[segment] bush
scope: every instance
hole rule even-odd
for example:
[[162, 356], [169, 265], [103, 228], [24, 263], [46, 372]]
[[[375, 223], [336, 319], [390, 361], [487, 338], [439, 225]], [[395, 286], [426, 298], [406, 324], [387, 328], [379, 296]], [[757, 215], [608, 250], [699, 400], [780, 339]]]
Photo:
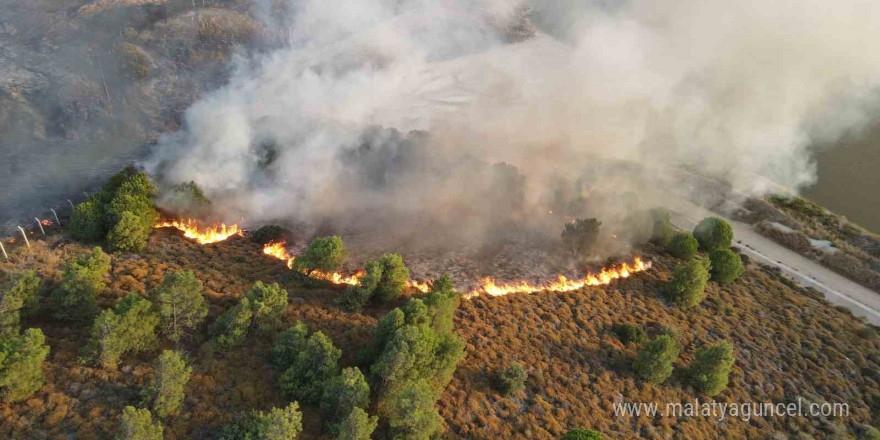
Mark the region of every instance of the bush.
[[735, 280], [743, 274], [744, 270], [743, 264], [739, 255], [729, 249], [721, 249], [710, 252], [709, 257], [711, 264], [711, 279], [720, 283], [728, 283]]
[[668, 300], [683, 307], [691, 307], [697, 305], [703, 299], [707, 283], [709, 279], [709, 270], [710, 264], [709, 260], [693, 259], [680, 265], [674, 270], [673, 277], [664, 288], [664, 291]]
[[443, 420], [434, 406], [435, 396], [434, 391], [426, 380], [416, 380], [391, 396], [391, 408], [388, 422], [392, 438], [403, 440], [430, 440], [442, 427]]
[[650, 240], [660, 246], [666, 246], [672, 237], [674, 232], [670, 221], [670, 215], [667, 210], [658, 208], [656, 209], [651, 209], [650, 212], [652, 223], [652, 232]]
[[177, 271], [165, 275], [160, 285], [152, 292], [151, 297], [162, 322], [163, 329], [166, 337], [175, 342], [179, 341], [181, 337], [189, 333], [201, 323], [207, 315], [208, 309], [202, 294], [203, 287], [192, 271]]
[[598, 240], [601, 223], [594, 218], [588, 219], [579, 219], [565, 225], [562, 235], [563, 244], [571, 251], [572, 256], [585, 256], [590, 252]]
[[60, 320], [79, 321], [84, 321], [92, 318], [98, 311], [96, 299], [106, 288], [105, 276], [110, 270], [110, 259], [99, 247], [95, 247], [87, 254], [81, 256], [68, 263], [63, 274], [60, 286], [53, 291], [50, 297], [50, 304], [53, 311], [53, 316]]
[[400, 297], [403, 289], [409, 279], [410, 274], [403, 261], [401, 256], [396, 254], [385, 254], [376, 261], [368, 263], [365, 268], [365, 274], [362, 278], [362, 288], [366, 290], [372, 290], [371, 296], [374, 294], [382, 301], [386, 303], [394, 301]]
[[30, 314], [36, 311], [39, 305], [38, 290], [42, 281], [32, 269], [12, 276], [10, 280], [0, 291], [0, 343], [18, 336], [20, 331], [20, 318], [22, 314]]
[[297, 402], [293, 402], [284, 408], [274, 408], [267, 412], [253, 412], [240, 415], [232, 422], [221, 428], [217, 436], [217, 440], [295, 440], [302, 431], [302, 416]]
[[343, 369], [340, 375], [332, 378], [326, 385], [321, 397], [320, 406], [327, 431], [332, 434], [339, 430], [339, 424], [343, 422], [355, 408], [366, 409], [369, 405], [370, 389], [363, 374], [357, 367]]
[[272, 357], [273, 363], [277, 369], [283, 371], [292, 366], [295, 361], [298, 354], [305, 349], [308, 338], [308, 331], [307, 326], [298, 320], [293, 326], [282, 332], [277, 336], [272, 349]]
[[163, 433], [164, 429], [158, 421], [154, 422], [150, 411], [146, 409], [137, 409], [131, 406], [126, 406], [120, 417], [120, 427], [115, 440], [163, 440]]
[[634, 370], [637, 376], [655, 385], [661, 384], [672, 374], [674, 361], [679, 357], [679, 347], [670, 335], [660, 335], [649, 342], [638, 352], [637, 357], [634, 363]]
[[102, 209], [96, 196], [90, 196], [87, 200], [78, 204], [73, 210], [69, 226], [69, 230], [72, 237], [78, 240], [89, 242], [98, 241], [104, 237], [103, 219], [104, 217]]
[[93, 323], [86, 352], [89, 357], [99, 362], [102, 367], [111, 369], [116, 368], [118, 361], [124, 354], [151, 349], [157, 344], [155, 330], [159, 322], [159, 318], [152, 309], [152, 303], [135, 293], [131, 293], [119, 301], [114, 310], [103, 310]]
[[192, 368], [187, 365], [180, 353], [170, 350], [164, 350], [154, 363], [154, 375], [150, 383], [144, 390], [145, 397], [152, 409], [158, 417], [162, 418], [177, 414], [185, 397], [184, 390], [191, 376]]
[[337, 236], [315, 238], [308, 246], [302, 255], [298, 256], [295, 261], [295, 269], [311, 274], [315, 270], [326, 272], [333, 272], [340, 268], [347, 258], [348, 254], [341, 238]]
[[177, 184], [170, 188], [162, 199], [161, 206], [165, 209], [178, 215], [189, 217], [199, 217], [207, 212], [211, 205], [211, 201], [194, 181]]
[[708, 396], [714, 396], [727, 388], [729, 373], [735, 361], [733, 352], [733, 348], [730, 343], [724, 340], [720, 343], [708, 348], [702, 348], [697, 351], [695, 359], [692, 364], [689, 373], [690, 380], [695, 389]]
[[137, 46], [123, 41], [117, 48], [117, 53], [123, 70], [131, 79], [143, 79], [148, 77], [150, 73], [150, 58], [144, 51]]
[[146, 246], [155, 218], [150, 216], [144, 217], [139, 216], [130, 211], [124, 211], [121, 216], [119, 221], [110, 231], [107, 236], [107, 241], [112, 250], [126, 252], [139, 252]]
[[700, 249], [708, 252], [719, 249], [724, 249], [730, 247], [733, 237], [733, 230], [729, 223], [717, 217], [708, 217], [701, 221], [694, 229], [693, 234], [699, 243]]
[[24, 400], [43, 385], [43, 378], [42, 365], [50, 350], [45, 341], [45, 337], [39, 328], [32, 328], [26, 330], [22, 335], [8, 340], [0, 344], [0, 391], [4, 400], [9, 401]]
[[212, 326], [211, 332], [214, 336], [212, 343], [217, 349], [225, 351], [233, 349], [242, 343], [247, 336], [253, 314], [253, 310], [250, 301], [245, 297], [240, 300], [238, 304], [230, 308], [219, 317], [217, 319]]
[[691, 233], [685, 232], [677, 233], [668, 241], [667, 252], [677, 258], [684, 260], [689, 260], [696, 255], [699, 245], [698, 241]]
[[283, 373], [280, 379], [280, 386], [283, 393], [293, 399], [304, 400], [311, 403], [317, 403], [321, 398], [323, 391], [329, 380], [337, 374], [338, 368], [338, 361], [341, 356], [341, 350], [337, 349], [329, 338], [320, 332], [315, 332], [309, 338], [304, 349], [297, 354], [292, 365]]
[[347, 286], [345, 290], [334, 299], [334, 303], [342, 309], [349, 312], [360, 312], [364, 306], [368, 303], [373, 293], [361, 286]]
[[494, 387], [503, 395], [510, 395], [524, 388], [528, 375], [522, 365], [516, 362], [512, 362], [510, 366], [506, 369], [497, 373], [494, 379]]
[[71, 218], [70, 231], [72, 237], [83, 241], [98, 241], [106, 238], [111, 249], [127, 252], [139, 251], [143, 249], [152, 230], [152, 226], [159, 217], [154, 205], [155, 188], [146, 174], [130, 167], [112, 176], [103, 186], [100, 193], [91, 196], [75, 208]]
[[640, 344], [644, 342], [647, 337], [645, 330], [640, 326], [629, 324], [620, 324], [614, 326], [612, 330], [621, 342], [625, 344], [634, 343]]
[[289, 230], [277, 225], [267, 225], [259, 228], [251, 235], [251, 239], [263, 246], [264, 245], [273, 242], [277, 243], [290, 241], [291, 233]]
[[570, 431], [561, 437], [560, 440], [602, 440], [602, 435], [597, 431], [589, 429], [577, 428]]
[[378, 417], [368, 415], [366, 411], [360, 408], [354, 408], [344, 420], [339, 425], [336, 440], [370, 440], [372, 435], [378, 424]]
[[257, 330], [265, 333], [273, 331], [279, 327], [281, 323], [281, 316], [286, 309], [288, 304], [288, 293], [276, 283], [265, 285], [260, 281], [257, 281], [245, 296], [250, 302], [253, 312], [253, 323]]

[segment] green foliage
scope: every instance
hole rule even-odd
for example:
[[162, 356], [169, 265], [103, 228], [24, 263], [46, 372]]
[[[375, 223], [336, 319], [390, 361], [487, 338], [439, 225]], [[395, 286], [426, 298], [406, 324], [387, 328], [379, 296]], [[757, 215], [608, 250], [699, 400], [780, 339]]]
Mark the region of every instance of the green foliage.
[[448, 280], [449, 276], [445, 275], [438, 278], [440, 285], [435, 281], [429, 294], [425, 296], [423, 300], [429, 311], [434, 329], [440, 333], [452, 333], [454, 322], [454, 314], [460, 304], [461, 298], [451, 285], [451, 281], [448, 285], [444, 279]]
[[651, 216], [652, 224], [652, 231], [650, 240], [655, 243], [661, 246], [666, 246], [669, 242], [673, 235], [673, 229], [671, 225], [669, 211], [657, 208], [649, 211]]
[[291, 236], [291, 232], [283, 227], [276, 225], [266, 225], [261, 227], [252, 233], [251, 239], [262, 245], [272, 242], [278, 243], [279, 242], [288, 242]]
[[698, 250], [699, 243], [692, 233], [685, 232], [680, 232], [673, 235], [669, 241], [667, 248], [667, 252], [677, 258], [684, 260], [689, 260], [695, 256]]
[[512, 362], [510, 366], [506, 369], [497, 373], [493, 381], [496, 389], [503, 395], [510, 395], [524, 388], [528, 375], [523, 366], [517, 362]]
[[366, 409], [369, 405], [370, 389], [365, 377], [357, 367], [343, 369], [339, 375], [329, 380], [324, 389], [321, 397], [320, 406], [323, 415], [323, 419], [328, 432], [333, 433], [337, 431], [341, 422], [356, 408]]
[[708, 251], [723, 249], [730, 247], [733, 237], [733, 230], [729, 223], [717, 217], [709, 217], [702, 220], [694, 229], [693, 234], [698, 241], [701, 250]]
[[89, 242], [98, 241], [102, 239], [105, 233], [104, 228], [104, 217], [102, 208], [98, 199], [96, 196], [91, 196], [85, 201], [80, 203], [74, 208], [69, 225], [69, 230], [72, 237], [78, 240]]
[[90, 357], [98, 361], [103, 368], [116, 368], [118, 361], [123, 355], [153, 348], [157, 344], [155, 330], [159, 322], [159, 318], [152, 309], [152, 303], [135, 293], [131, 293], [119, 301], [114, 310], [105, 310], [100, 313], [93, 323], [86, 351]]
[[32, 269], [12, 276], [9, 282], [0, 289], [0, 343], [19, 335], [20, 328], [20, 317], [22, 313], [27, 314], [33, 313], [39, 306], [38, 290], [42, 281]]
[[293, 365], [298, 354], [305, 349], [308, 338], [308, 330], [306, 325], [298, 320], [293, 326], [282, 332], [276, 338], [272, 350], [272, 357], [273, 363], [277, 369], [283, 371]]
[[373, 293], [361, 286], [347, 286], [345, 290], [334, 299], [334, 303], [342, 309], [349, 312], [360, 312], [364, 306], [368, 303]]
[[107, 241], [113, 250], [125, 252], [137, 252], [142, 250], [146, 245], [154, 223], [155, 217], [140, 217], [130, 211], [124, 211], [119, 220], [107, 235]]
[[344, 420], [339, 425], [337, 431], [336, 440], [370, 440], [372, 435], [378, 424], [378, 417], [373, 416], [369, 416], [365, 410], [360, 408], [354, 408]]
[[442, 419], [434, 405], [436, 398], [431, 386], [426, 380], [419, 380], [410, 383], [392, 396], [388, 422], [392, 440], [429, 440], [442, 428]]
[[43, 385], [43, 378], [42, 365], [50, 350], [45, 341], [45, 337], [39, 328], [29, 328], [21, 335], [0, 343], [0, 391], [4, 400], [11, 401], [24, 400]]
[[304, 400], [311, 403], [317, 403], [320, 399], [324, 389], [329, 380], [338, 373], [338, 361], [341, 356], [341, 350], [337, 349], [329, 338], [320, 332], [315, 332], [308, 338], [305, 348], [298, 353], [293, 363], [282, 375], [280, 379], [280, 386], [283, 393], [293, 399]]
[[162, 207], [176, 214], [188, 217], [198, 217], [209, 209], [211, 205], [211, 201], [194, 181], [176, 184], [168, 190], [162, 199]]
[[633, 343], [640, 344], [644, 342], [647, 337], [645, 330], [641, 326], [625, 323], [627, 324], [618, 324], [613, 327], [613, 331], [620, 341], [625, 344]]
[[164, 429], [158, 421], [153, 421], [151, 412], [146, 409], [138, 409], [131, 406], [126, 406], [120, 417], [120, 427], [118, 432], [115, 437], [116, 440], [163, 440], [163, 433]]
[[679, 357], [679, 347], [671, 336], [667, 335], [660, 335], [655, 338], [643, 346], [639, 351], [633, 367], [637, 376], [655, 385], [661, 384], [672, 374], [674, 361]]
[[148, 386], [144, 390], [144, 394], [152, 409], [158, 417], [163, 418], [177, 414], [185, 397], [184, 390], [191, 376], [192, 368], [187, 365], [180, 353], [170, 350], [164, 350], [154, 363], [154, 375]]
[[732, 344], [726, 341], [720, 343], [708, 348], [701, 348], [697, 351], [695, 359], [692, 364], [689, 373], [690, 380], [695, 389], [708, 396], [714, 396], [718, 394], [727, 387], [729, 373], [735, 360]]
[[707, 283], [709, 279], [709, 270], [710, 264], [709, 260], [693, 259], [680, 265], [674, 270], [673, 277], [663, 289], [668, 300], [683, 307], [691, 307], [697, 305], [703, 299]]
[[720, 283], [728, 283], [733, 281], [743, 274], [744, 270], [742, 260], [738, 254], [729, 249], [718, 249], [710, 253], [709, 257], [711, 264], [711, 279]]
[[288, 293], [276, 283], [265, 285], [260, 281], [257, 281], [245, 296], [250, 302], [253, 312], [253, 324], [260, 332], [271, 332], [278, 328], [281, 324], [281, 315], [286, 310], [288, 303]]
[[562, 239], [565, 245], [571, 252], [573, 256], [587, 256], [598, 240], [601, 223], [593, 217], [589, 219], [578, 219], [565, 225], [562, 235]]
[[306, 272], [308, 274], [316, 270], [327, 272], [331, 272], [339, 269], [348, 257], [348, 253], [341, 238], [337, 236], [315, 238], [308, 246], [302, 255], [298, 256], [295, 261], [295, 269]]
[[603, 438], [601, 434], [597, 431], [589, 429], [581, 428], [577, 428], [571, 430], [561, 437], [560, 440], [602, 440]]
[[274, 408], [267, 412], [253, 412], [240, 415], [231, 423], [223, 427], [217, 436], [217, 440], [295, 440], [302, 431], [302, 415], [300, 411], [298, 402], [293, 402], [283, 408]]
[[252, 306], [248, 298], [244, 297], [234, 306], [230, 308], [220, 316], [212, 326], [211, 332], [214, 336], [212, 343], [217, 349], [226, 351], [234, 348], [241, 344], [247, 336], [253, 314]]
[[177, 271], [165, 275], [161, 284], [152, 292], [151, 297], [161, 318], [164, 334], [172, 341], [179, 341], [181, 337], [187, 334], [197, 327], [204, 319], [209, 311], [202, 294], [203, 287], [192, 271]]
[[97, 246], [88, 253], [78, 257], [67, 264], [59, 287], [54, 290], [50, 297], [50, 303], [54, 316], [58, 319], [74, 321], [83, 321], [92, 318], [98, 311], [96, 297], [106, 289], [106, 284], [104, 277], [110, 270], [110, 258]]
[[[397, 254], [385, 254], [377, 260], [366, 265], [366, 275], [362, 278], [364, 281], [363, 286], [375, 286], [374, 294], [382, 301], [386, 303], [394, 301], [400, 297], [403, 289], [409, 279], [410, 274], [403, 261], [401, 256]], [[379, 275], [378, 279], [375, 277]]]

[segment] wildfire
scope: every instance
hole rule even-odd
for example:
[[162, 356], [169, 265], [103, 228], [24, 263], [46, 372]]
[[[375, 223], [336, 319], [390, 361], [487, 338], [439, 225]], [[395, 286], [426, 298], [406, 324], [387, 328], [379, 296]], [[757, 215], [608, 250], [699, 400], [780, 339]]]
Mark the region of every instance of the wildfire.
[[534, 285], [526, 282], [511, 284], [496, 284], [492, 278], [485, 278], [481, 287], [467, 294], [466, 298], [487, 294], [491, 296], [502, 296], [511, 293], [532, 293], [542, 291], [566, 292], [576, 290], [586, 286], [606, 285], [615, 279], [626, 278], [635, 273], [648, 270], [651, 266], [650, 261], [645, 261], [637, 256], [631, 264], [624, 263], [618, 267], [604, 268], [597, 274], [588, 274], [584, 279], [572, 280], [560, 275], [557, 281]]
[[289, 255], [285, 247], [287, 243], [283, 241], [281, 242], [270, 242], [265, 245], [263, 249], [263, 253], [279, 260], [285, 261], [288, 268], [292, 270], [295, 259], [296, 258]]
[[50, 220], [43, 220], [39, 222], [44, 226], [49, 226], [53, 224]]
[[185, 237], [192, 239], [201, 244], [206, 244], [213, 243], [225, 240], [234, 235], [243, 235], [237, 224], [228, 225], [224, 224], [215, 224], [212, 226], [200, 229], [196, 221], [192, 219], [184, 219], [182, 220], [167, 220], [154, 225], [154, 228], [162, 228], [171, 227], [179, 230], [183, 232]]

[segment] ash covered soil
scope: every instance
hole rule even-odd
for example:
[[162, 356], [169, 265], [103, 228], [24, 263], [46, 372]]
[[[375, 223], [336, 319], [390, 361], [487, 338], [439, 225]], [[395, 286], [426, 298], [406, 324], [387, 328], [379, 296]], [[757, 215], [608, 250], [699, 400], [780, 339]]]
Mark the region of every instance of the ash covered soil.
[[[611, 439], [846, 438], [863, 424], [877, 424], [880, 389], [880, 340], [876, 329], [827, 303], [818, 293], [797, 286], [774, 271], [750, 261], [743, 276], [726, 287], [710, 282], [703, 304], [687, 311], [665, 303], [659, 291], [677, 260], [649, 244], [637, 251], [654, 264], [650, 271], [601, 287], [590, 287], [567, 293], [516, 294], [463, 300], [455, 316], [455, 331], [464, 339], [467, 353], [438, 404], [447, 426], [446, 439], [555, 439], [574, 426], [590, 426]], [[113, 254], [108, 289], [98, 300], [107, 308], [129, 292], [144, 293], [157, 285], [168, 271], [192, 269], [205, 286], [212, 322], [257, 280], [282, 282], [292, 298], [283, 319], [286, 326], [300, 320], [329, 336], [342, 351], [342, 366], [354, 365], [357, 351], [370, 341], [370, 329], [394, 305], [366, 307], [362, 313], [345, 313], [332, 303], [342, 287], [322, 285], [304, 286], [292, 281], [284, 264], [262, 254], [260, 245], [244, 237], [204, 246], [187, 240], [174, 230], [157, 230], [142, 254]], [[0, 430], [13, 438], [52, 438], [111, 439], [116, 431], [121, 407], [139, 403], [139, 389], [151, 374], [154, 351], [123, 359], [118, 371], [84, 366], [77, 360], [88, 337], [88, 327], [73, 327], [36, 317], [22, 327], [42, 327], [52, 351], [44, 366], [46, 384], [28, 400], [0, 407]], [[677, 329], [683, 354], [676, 364], [678, 371], [690, 363], [698, 346], [727, 338], [737, 353], [728, 389], [715, 398], [724, 402], [785, 402], [797, 399], [848, 403], [851, 415], [838, 418], [754, 418], [749, 422], [737, 419], [614, 417], [613, 401], [685, 402], [698, 396], [678, 372], [660, 387], [637, 380], [629, 368], [637, 347], [622, 344], [610, 331], [616, 323], [643, 324], [651, 335], [669, 327]], [[284, 404], [269, 357], [271, 340], [252, 336], [238, 350], [226, 355], [203, 350], [204, 330], [183, 345], [194, 371], [181, 414], [166, 423], [166, 439], [209, 438], [211, 429], [230, 421], [238, 411], [263, 410]], [[488, 258], [486, 254], [462, 252], [438, 257], [434, 267], [429, 251], [404, 256], [417, 278], [447, 270], [473, 280], [491, 270], [502, 269], [499, 278], [551, 274], [566, 258], [550, 259], [543, 248], [527, 251], [513, 243]], [[44, 280], [44, 294], [57, 286], [63, 262], [88, 249], [55, 236], [10, 250], [16, 264], [0, 263], [2, 272], [35, 269]], [[529, 374], [525, 389], [503, 398], [490, 387], [490, 375], [513, 360], [522, 363]], [[324, 438], [317, 408], [304, 406], [304, 439]]]

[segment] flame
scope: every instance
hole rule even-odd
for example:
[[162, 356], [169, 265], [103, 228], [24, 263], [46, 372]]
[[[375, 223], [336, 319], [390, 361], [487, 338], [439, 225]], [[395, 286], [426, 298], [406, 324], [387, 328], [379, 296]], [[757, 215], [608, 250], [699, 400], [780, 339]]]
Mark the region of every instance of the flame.
[[651, 266], [651, 262], [635, 257], [633, 264], [625, 263], [617, 267], [604, 268], [597, 274], [588, 274], [584, 279], [572, 280], [560, 275], [556, 281], [534, 285], [526, 282], [522, 282], [511, 284], [498, 284], [491, 278], [483, 279], [481, 287], [467, 294], [466, 298], [487, 294], [491, 296], [502, 296], [511, 293], [532, 293], [542, 291], [568, 292], [588, 286], [606, 285], [616, 279], [626, 278], [636, 273], [648, 270]]
[[237, 224], [228, 225], [224, 224], [215, 224], [210, 227], [200, 229], [196, 221], [192, 219], [183, 219], [181, 220], [167, 220], [154, 225], [154, 228], [163, 228], [170, 227], [175, 228], [183, 232], [185, 237], [192, 239], [201, 244], [208, 244], [226, 240], [234, 235], [243, 235]]
[[279, 260], [286, 261], [287, 268], [292, 270], [295, 259], [295, 257], [290, 256], [285, 247], [287, 242], [282, 241], [280, 242], [270, 242], [265, 245], [264, 244], [263, 253]]
[[48, 226], [52, 225], [52, 222], [49, 220], [43, 220], [39, 222], [44, 226]]
[[411, 287], [424, 293], [428, 293], [431, 288], [431, 282], [420, 282], [416, 280], [411, 280], [407, 282], [407, 287]]

